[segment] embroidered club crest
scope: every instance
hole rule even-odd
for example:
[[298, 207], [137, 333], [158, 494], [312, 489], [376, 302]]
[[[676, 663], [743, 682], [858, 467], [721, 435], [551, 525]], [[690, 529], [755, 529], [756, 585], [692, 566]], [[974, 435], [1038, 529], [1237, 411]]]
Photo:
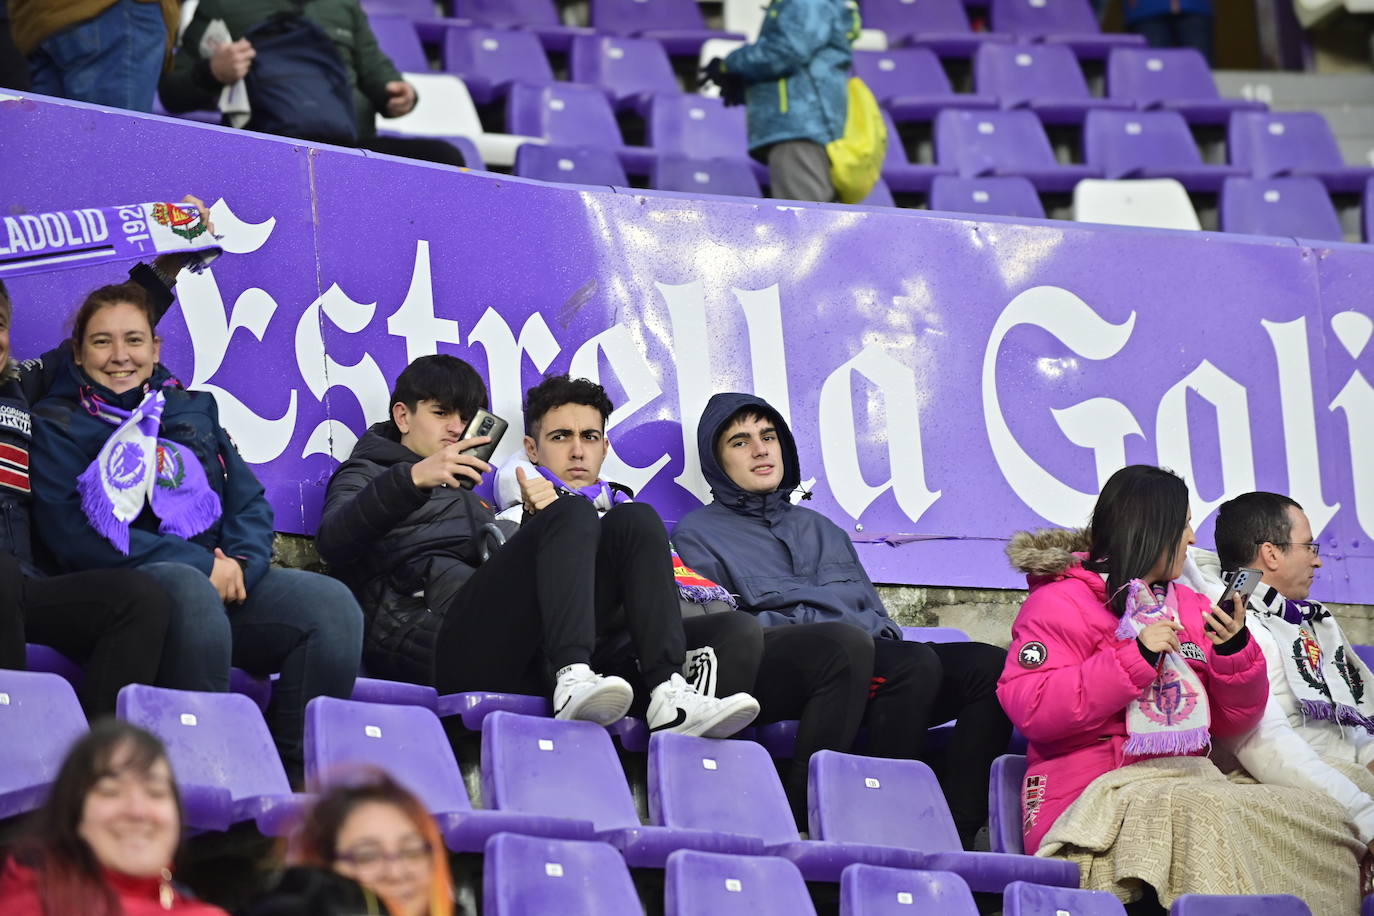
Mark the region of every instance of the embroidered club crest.
[[1022, 667], [1029, 669], [1039, 668], [1047, 659], [1047, 647], [1040, 641], [1031, 641], [1022, 645], [1017, 655], [1018, 661]]
[[156, 485], [162, 488], [174, 490], [180, 488], [185, 478], [185, 464], [179, 448], [173, 443], [165, 441], [159, 441], [156, 450], [156, 470], [155, 477]]
[[153, 218], [159, 224], [167, 227], [175, 234], [189, 241], [205, 233], [207, 229], [200, 211], [193, 207], [183, 207], [168, 203], [155, 203], [153, 207]]
[[1364, 688], [1363, 679], [1357, 663], [1347, 657], [1344, 645], [1338, 647], [1334, 655], [1334, 662], [1338, 671], [1349, 688], [1355, 703], [1359, 703], [1363, 700]]
[[127, 490], [143, 479], [144, 458], [143, 451], [138, 443], [130, 442], [121, 442], [111, 452], [107, 460], [106, 475], [111, 484], [118, 490]]
[[1320, 645], [1305, 626], [1300, 628], [1292, 646], [1292, 653], [1299, 673], [1310, 686], [1325, 695], [1329, 696], [1322, 670], [1322, 651]]
[[1141, 699], [1141, 711], [1150, 721], [1163, 726], [1172, 726], [1187, 719], [1196, 707], [1198, 700], [1198, 694], [1182, 681], [1176, 672], [1165, 667], [1159, 679], [1148, 687]]

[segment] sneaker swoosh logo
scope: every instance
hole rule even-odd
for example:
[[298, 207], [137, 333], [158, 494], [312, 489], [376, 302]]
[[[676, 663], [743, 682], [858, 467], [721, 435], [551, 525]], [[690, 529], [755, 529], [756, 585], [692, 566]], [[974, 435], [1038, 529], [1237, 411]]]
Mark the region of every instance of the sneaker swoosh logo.
[[675, 728], [685, 723], [687, 719], [687, 712], [682, 708], [678, 706], [675, 718], [670, 722], [649, 728], [651, 732]]
[[571, 696], [564, 699], [564, 701], [558, 708], [554, 714], [556, 718], [561, 713], [569, 704], [571, 700]]

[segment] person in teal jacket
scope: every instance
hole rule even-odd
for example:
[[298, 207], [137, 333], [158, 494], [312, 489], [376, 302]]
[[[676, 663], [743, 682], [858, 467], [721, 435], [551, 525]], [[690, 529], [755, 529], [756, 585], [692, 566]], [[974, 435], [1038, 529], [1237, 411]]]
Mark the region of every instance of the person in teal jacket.
[[751, 154], [769, 164], [773, 198], [828, 202], [836, 198], [825, 145], [843, 135], [847, 114], [847, 82], [852, 60], [851, 42], [858, 29], [858, 10], [844, 0], [771, 0], [758, 39], [730, 53], [718, 67], [708, 68], [711, 78], [720, 83], [743, 83]]

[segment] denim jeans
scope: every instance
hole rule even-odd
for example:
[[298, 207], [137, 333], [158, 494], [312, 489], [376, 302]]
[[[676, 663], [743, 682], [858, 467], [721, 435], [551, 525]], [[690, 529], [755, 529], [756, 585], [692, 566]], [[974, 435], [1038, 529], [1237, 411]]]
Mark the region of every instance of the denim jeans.
[[98, 15], [54, 34], [39, 44], [28, 59], [32, 92], [138, 111], [151, 111], [165, 53], [167, 34], [160, 3], [135, 0], [118, 0]]
[[1146, 18], [1131, 25], [1130, 30], [1145, 37], [1149, 47], [1191, 47], [1202, 53], [1210, 65], [1212, 61], [1213, 29], [1212, 16], [1200, 13], [1180, 12]]
[[299, 781], [303, 757], [304, 708], [309, 699], [322, 695], [345, 698], [350, 697], [361, 654], [363, 623], [361, 610], [348, 588], [336, 579], [300, 570], [273, 568], [252, 588], [244, 604], [226, 607], [207, 576], [192, 566], [176, 563], [155, 563], [138, 567], [159, 582], [171, 598], [173, 611], [168, 624], [158, 682], [162, 687], [219, 692], [227, 690], [230, 663], [260, 677], [279, 672], [266, 717], [289, 775]]

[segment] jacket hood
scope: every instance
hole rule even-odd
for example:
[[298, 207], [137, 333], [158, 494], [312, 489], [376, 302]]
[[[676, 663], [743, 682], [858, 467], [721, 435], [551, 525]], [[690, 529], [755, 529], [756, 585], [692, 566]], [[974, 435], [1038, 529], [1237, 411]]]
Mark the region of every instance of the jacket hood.
[[[715, 500], [737, 511], [763, 514], [776, 507], [790, 506], [790, 495], [800, 482], [799, 459], [795, 441], [788, 425], [779, 412], [761, 398], [748, 393], [731, 392], [715, 394], [708, 402], [697, 425], [697, 438], [701, 468]], [[782, 452], [783, 472], [778, 490], [768, 494], [750, 493], [735, 483], [721, 466], [716, 456], [715, 445], [731, 417], [744, 407], [754, 408], [774, 422]]]
[[385, 467], [404, 462], [411, 463], [420, 460], [420, 456], [407, 447], [401, 444], [399, 431], [393, 421], [387, 420], [373, 424], [357, 442], [350, 453], [350, 459], [362, 459]]
[[1015, 534], [1005, 550], [1013, 567], [1024, 573], [1034, 576], [1059, 576], [1080, 565], [1080, 559], [1074, 554], [1086, 552], [1089, 546], [1086, 529], [1042, 529], [1034, 531], [1025, 531]]

